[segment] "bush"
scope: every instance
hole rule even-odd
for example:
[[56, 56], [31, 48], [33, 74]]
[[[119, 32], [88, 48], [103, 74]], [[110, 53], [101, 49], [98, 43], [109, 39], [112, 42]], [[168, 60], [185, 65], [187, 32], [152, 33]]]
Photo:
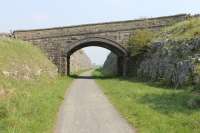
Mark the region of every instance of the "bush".
[[155, 37], [155, 33], [153, 31], [146, 29], [142, 29], [144, 30], [135, 30], [131, 36], [130, 37], [128, 42], [128, 46], [131, 53], [131, 55], [135, 56], [136, 55], [142, 54], [143, 53], [149, 48], [150, 44], [150, 43], [153, 39]]
[[198, 83], [199, 84], [195, 84], [193, 87], [192, 91], [195, 92], [200, 93], [200, 84]]
[[198, 96], [194, 96], [194, 97], [188, 100], [187, 105], [188, 107], [192, 109], [199, 108], [200, 108], [200, 97]]

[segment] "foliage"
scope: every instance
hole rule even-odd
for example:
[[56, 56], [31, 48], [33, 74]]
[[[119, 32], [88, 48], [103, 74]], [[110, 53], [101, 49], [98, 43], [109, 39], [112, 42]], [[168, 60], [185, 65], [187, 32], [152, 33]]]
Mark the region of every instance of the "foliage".
[[131, 79], [126, 79], [126, 80], [119, 78], [105, 79], [101, 78], [96, 80], [97, 82], [113, 104], [130, 123], [136, 128], [138, 132], [143, 133], [186, 133], [200, 133], [200, 108], [191, 109], [188, 105], [188, 101], [194, 96], [185, 89], [179, 90], [170, 89], [157, 86], [150, 84], [139, 82], [135, 80]]
[[148, 47], [149, 49], [150, 43], [153, 39], [155, 35], [155, 32], [152, 31], [147, 29], [143, 29], [141, 30], [135, 30], [129, 39], [128, 44], [129, 50], [130, 50], [132, 55], [134, 56], [135, 55], [141, 54], [147, 50]]
[[200, 96], [198, 95], [194, 95], [193, 97], [189, 99], [187, 103], [188, 107], [192, 109], [199, 108], [200, 108]]
[[176, 40], [189, 39], [197, 37], [200, 37], [200, 17], [196, 17], [198, 18], [191, 18], [182, 22], [176, 23], [174, 25], [170, 26], [167, 27], [162, 29], [160, 33], [159, 35], [158, 33], [158, 39], [160, 40], [167, 39]]
[[98, 68], [94, 70], [96, 71], [93, 71], [92, 74], [93, 76], [101, 78], [104, 77], [103, 70], [103, 68], [101, 67]]
[[155, 31], [157, 32], [148, 29], [136, 30], [133, 33], [130, 37], [128, 42], [128, 46], [132, 55], [134, 56], [140, 54], [144, 53], [151, 45], [152, 42], [158, 41], [162, 41], [167, 39], [174, 40], [178, 40], [189, 39], [197, 37], [200, 37], [200, 17], [196, 17], [198, 18], [191, 18], [187, 20], [173, 24], [173, 25], [162, 28], [161, 29], [160, 31]]
[[92, 69], [82, 69], [84, 70], [80, 70], [75, 72], [71, 72], [70, 75], [72, 77], [77, 77], [82, 73], [90, 70]]
[[[135, 63], [135, 75], [144, 79], [156, 81], [160, 81], [164, 83], [168, 84], [172, 86], [175, 85], [176, 87], [184, 83], [188, 85], [193, 83], [197, 81], [195, 77], [199, 77], [200, 82], [200, 68], [198, 65], [195, 74], [192, 69], [188, 71], [188, 74], [186, 74], [187, 70], [186, 67], [184, 68], [186, 60], [191, 61], [195, 66], [193, 59], [199, 54], [198, 41], [196, 38], [200, 37], [200, 17], [192, 17], [184, 21], [172, 24], [171, 26], [167, 26], [160, 29], [160, 31], [153, 32], [153, 34], [146, 31], [146, 28], [142, 31], [136, 31], [136, 34], [130, 37], [128, 44], [131, 50], [131, 54], [135, 57], [132, 58], [139, 60], [133, 60], [133, 63]], [[179, 72], [178, 69], [184, 69], [183, 72]], [[147, 51], [150, 46], [151, 50]], [[177, 64], [181, 65], [177, 68]], [[154, 66], [151, 67], [153, 62]], [[194, 89], [199, 90], [197, 87]], [[134, 56], [138, 54], [140, 56]], [[182, 66], [181, 63], [185, 63]], [[185, 76], [183, 76], [184, 74], [185, 72]]]
[[112, 78], [118, 76], [115, 74], [104, 72], [102, 67], [98, 67], [100, 68], [95, 69], [95, 72], [94, 70], [92, 74], [94, 77], [103, 78]]

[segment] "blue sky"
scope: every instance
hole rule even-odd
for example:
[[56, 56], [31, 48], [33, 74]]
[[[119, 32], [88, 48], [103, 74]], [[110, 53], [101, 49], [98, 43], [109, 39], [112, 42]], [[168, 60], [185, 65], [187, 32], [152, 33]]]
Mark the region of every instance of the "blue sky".
[[[9, 32], [10, 30], [23, 29], [45, 28], [50, 27], [64, 26], [81, 24], [112, 21], [126, 20], [147, 17], [155, 17], [159, 16], [172, 15], [182, 13], [190, 13], [195, 14], [200, 13], [200, 0], [1, 0], [0, 11], [1, 20], [0, 21], [0, 32]], [[102, 51], [95, 48], [90, 48], [92, 49], [86, 51], [89, 56], [97, 57], [91, 60], [98, 64], [102, 64], [104, 60], [108, 53], [106, 50]]]

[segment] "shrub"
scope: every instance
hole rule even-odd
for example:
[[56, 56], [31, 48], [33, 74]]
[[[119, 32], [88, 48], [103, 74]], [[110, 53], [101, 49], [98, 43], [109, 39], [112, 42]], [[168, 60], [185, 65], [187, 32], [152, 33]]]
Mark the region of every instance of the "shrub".
[[130, 37], [128, 43], [128, 47], [130, 51], [132, 56], [138, 55], [143, 53], [149, 48], [150, 44], [150, 43], [153, 39], [155, 37], [155, 33], [153, 31], [146, 29], [142, 29], [144, 30], [135, 30], [131, 36]]
[[200, 108], [200, 97], [198, 96], [194, 96], [194, 97], [188, 100], [187, 105], [188, 107], [192, 109], [199, 108]]
[[198, 83], [199, 84], [195, 84], [192, 89], [193, 92], [200, 93], [200, 84]]
[[0, 119], [2, 119], [6, 117], [8, 113], [7, 109], [6, 109], [5, 105], [0, 105]]

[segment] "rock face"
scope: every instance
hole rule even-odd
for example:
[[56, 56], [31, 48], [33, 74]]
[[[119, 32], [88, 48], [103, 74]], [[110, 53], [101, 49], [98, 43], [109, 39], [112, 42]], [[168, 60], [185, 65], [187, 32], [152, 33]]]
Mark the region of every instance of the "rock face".
[[40, 76], [44, 76], [51, 77], [53, 78], [57, 76], [57, 67], [50, 62], [47, 58], [41, 51], [40, 49], [34, 46], [29, 43], [23, 41], [6, 38], [0, 38], [0, 77], [18, 80], [31, 80], [39, 78]]
[[[172, 86], [177, 87], [187, 84], [200, 84], [200, 38], [195, 39], [178, 41], [174, 41], [168, 40], [161, 42], [157, 42], [153, 43], [151, 48], [145, 54], [137, 56], [138, 57], [131, 57], [128, 64], [128, 73], [130, 76], [134, 76], [141, 79], [149, 81], [160, 81], [164, 83]], [[107, 73], [111, 73], [116, 72], [115, 68], [116, 68], [117, 57], [115, 56], [111, 53], [108, 57], [104, 65], [103, 70], [103, 71]]]
[[172, 85], [176, 87], [186, 84], [194, 83], [199, 82], [199, 78], [200, 54], [199, 55], [200, 49], [200, 39], [191, 39], [193, 40], [173, 41], [169, 41], [171, 40], [166, 41], [153, 43], [152, 48], [145, 54], [141, 60], [137, 62], [136, 66], [137, 77], [153, 81], [163, 81], [164, 83]]
[[70, 69], [72, 73], [74, 72], [78, 72], [78, 71], [90, 69], [92, 66], [91, 62], [89, 58], [84, 52], [83, 50], [80, 50], [76, 52], [70, 57]]
[[7, 33], [0, 33], [0, 37], [9, 37], [11, 36]]
[[114, 53], [110, 53], [107, 58], [103, 66], [103, 73], [105, 73], [107, 75], [116, 75], [117, 73], [117, 57]]

